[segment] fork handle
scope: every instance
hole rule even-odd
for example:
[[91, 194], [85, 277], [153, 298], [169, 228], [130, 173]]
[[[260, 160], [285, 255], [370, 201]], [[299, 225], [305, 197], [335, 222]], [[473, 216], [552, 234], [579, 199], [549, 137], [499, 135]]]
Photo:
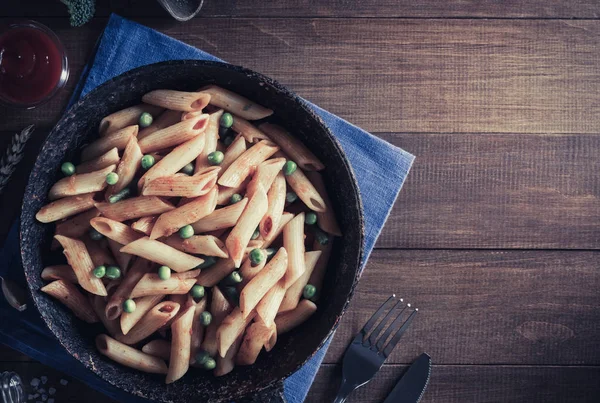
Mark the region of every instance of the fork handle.
[[357, 385], [349, 382], [344, 378], [339, 389], [336, 397], [333, 403], [341, 403], [345, 402], [347, 398], [350, 394], [353, 391], [359, 386]]

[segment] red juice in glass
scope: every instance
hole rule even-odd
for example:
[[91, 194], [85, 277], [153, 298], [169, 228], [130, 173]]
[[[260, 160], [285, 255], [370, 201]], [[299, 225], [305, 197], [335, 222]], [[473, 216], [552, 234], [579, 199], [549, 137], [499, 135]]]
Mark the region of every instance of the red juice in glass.
[[68, 62], [62, 45], [54, 33], [43, 25], [32, 21], [9, 24], [5, 29], [0, 30], [0, 102], [13, 106], [30, 108], [38, 105], [50, 99], [58, 90], [64, 86], [68, 78]]

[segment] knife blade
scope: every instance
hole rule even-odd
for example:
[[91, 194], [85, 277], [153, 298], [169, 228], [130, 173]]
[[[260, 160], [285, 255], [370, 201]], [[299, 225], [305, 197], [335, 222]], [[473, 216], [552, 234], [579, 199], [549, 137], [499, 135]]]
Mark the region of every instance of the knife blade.
[[425, 353], [423, 353], [413, 362], [405, 374], [400, 379], [392, 391], [383, 403], [418, 403], [422, 396], [427, 386], [429, 380], [431, 369], [431, 359], [429, 355]]

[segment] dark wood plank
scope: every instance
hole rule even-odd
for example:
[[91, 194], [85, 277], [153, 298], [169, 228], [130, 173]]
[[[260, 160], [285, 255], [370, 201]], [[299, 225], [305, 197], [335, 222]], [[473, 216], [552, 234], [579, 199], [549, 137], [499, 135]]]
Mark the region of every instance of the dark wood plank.
[[596, 365], [600, 365], [600, 350], [597, 346], [600, 334], [600, 299], [598, 291], [600, 255], [594, 252], [528, 251], [389, 251], [377, 250], [371, 257], [347, 313], [343, 318], [326, 358], [325, 363], [339, 363], [347, 345], [383, 301], [394, 292], [415, 305], [420, 312], [387, 362], [405, 364], [424, 351], [429, 352], [436, 364]]
[[4, 345], [0, 343], [0, 362], [28, 362], [33, 361], [31, 358]]
[[[600, 393], [600, 384], [598, 380], [600, 373], [600, 367], [566, 367], [496, 366], [459, 366], [433, 365], [430, 382], [421, 402], [468, 403], [527, 402], [531, 403], [570, 402], [596, 402]], [[383, 401], [406, 367], [386, 364], [371, 382], [353, 393], [347, 401], [349, 403], [378, 403]], [[334, 399], [341, 377], [340, 366], [326, 365], [320, 369], [306, 402], [330, 402]]]
[[[600, 131], [600, 119], [596, 112], [599, 104], [600, 76], [596, 55], [600, 36], [600, 21], [494, 20], [405, 20], [383, 19], [374, 23], [370, 20], [326, 19], [244, 19], [216, 18], [203, 20], [201, 24], [179, 24], [163, 19], [138, 20], [169, 35], [201, 48], [233, 63], [244, 65], [276, 78], [310, 100], [368, 130], [377, 132], [593, 133]], [[73, 65], [73, 84], [104, 22], [100, 20], [80, 29], [68, 29], [61, 19], [48, 21], [65, 42]], [[11, 112], [12, 119], [0, 119], [0, 130], [15, 129], [33, 120], [46, 124], [54, 122], [67, 96], [64, 94], [51, 104], [34, 111]], [[8, 112], [0, 109], [0, 117]]]

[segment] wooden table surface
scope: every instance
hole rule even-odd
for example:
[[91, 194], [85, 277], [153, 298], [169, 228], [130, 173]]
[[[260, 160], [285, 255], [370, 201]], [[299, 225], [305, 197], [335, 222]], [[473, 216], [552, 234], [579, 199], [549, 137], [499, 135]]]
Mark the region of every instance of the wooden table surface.
[[[17, 212], [26, 174], [47, 131], [58, 119], [111, 10], [220, 57], [271, 76], [309, 100], [418, 157], [372, 255], [356, 293], [308, 397], [309, 402], [331, 402], [340, 379], [340, 362], [346, 345], [379, 304], [391, 293], [401, 294], [421, 309], [418, 317], [375, 380], [352, 395], [350, 402], [381, 402], [401, 372], [420, 352], [427, 351], [434, 361], [431, 382], [422, 402], [533, 402], [598, 401], [600, 397], [600, 174], [600, 2], [596, 0], [381, 0], [377, 1], [321, 0], [270, 1], [254, 0], [206, 0], [202, 16], [184, 24], [173, 21], [152, 0], [99, 1], [95, 20], [81, 28], [70, 28], [63, 6], [56, 1], [26, 0], [0, 3], [0, 23], [14, 17], [33, 17], [55, 30], [67, 48], [72, 74], [67, 90], [46, 105], [31, 111], [0, 110], [0, 151], [5, 148], [10, 134], [33, 122], [40, 127], [27, 150], [27, 157], [0, 204], [2, 229]], [[45, 374], [62, 375], [4, 347], [0, 351], [0, 370], [16, 370], [28, 378]], [[73, 381], [63, 401], [106, 402], [103, 396]]]

